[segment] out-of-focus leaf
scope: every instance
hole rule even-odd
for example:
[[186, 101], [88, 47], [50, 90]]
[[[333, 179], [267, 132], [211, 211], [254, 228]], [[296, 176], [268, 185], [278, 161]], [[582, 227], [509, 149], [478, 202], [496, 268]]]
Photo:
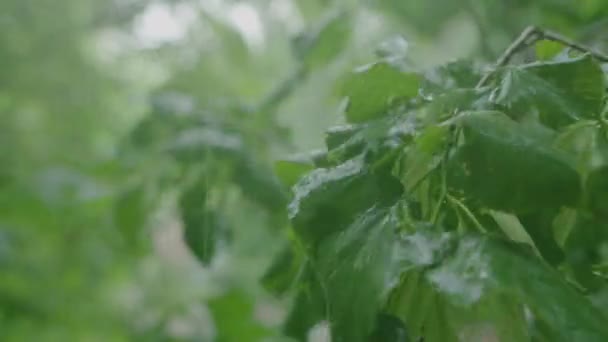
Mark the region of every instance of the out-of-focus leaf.
[[551, 60], [563, 50], [565, 46], [560, 43], [553, 41], [543, 40], [536, 43], [535, 46], [536, 57], [540, 60]]
[[262, 279], [262, 283], [267, 290], [277, 295], [281, 295], [296, 285], [298, 281], [302, 281], [306, 271], [307, 265], [301, 252], [297, 251], [291, 246], [286, 246], [275, 258], [273, 262], [264, 275]]
[[127, 190], [118, 196], [114, 209], [114, 217], [115, 223], [125, 238], [129, 245], [137, 246], [143, 229], [148, 217], [149, 204], [146, 195], [145, 187], [140, 185]]
[[290, 187], [297, 183], [301, 176], [306, 173], [311, 171], [315, 167], [311, 161], [291, 160], [280, 160], [274, 163], [274, 171], [277, 176], [286, 187]]
[[562, 152], [551, 147], [552, 135], [544, 130], [517, 123], [500, 112], [473, 112], [460, 117], [460, 123], [464, 129], [465, 143], [458, 151], [452, 162], [450, 181], [451, 186], [464, 190], [465, 194], [479, 201], [483, 205], [493, 209], [518, 213], [529, 212], [538, 209], [578, 204], [581, 192], [579, 177], [568, 156]]
[[589, 56], [583, 56], [566, 61], [537, 63], [521, 67], [509, 68], [503, 75], [495, 100], [498, 104], [505, 105], [515, 116], [528, 115], [537, 115], [545, 125], [555, 128], [559, 128], [581, 119], [588, 119], [597, 118], [601, 111], [605, 92], [603, 74], [599, 64]]
[[332, 150], [345, 143], [363, 129], [359, 126], [353, 125], [344, 125], [338, 126], [330, 127], [326, 132], [325, 142], [328, 150]]
[[378, 62], [357, 69], [345, 79], [343, 80], [340, 92], [342, 95], [348, 97], [349, 102], [346, 116], [349, 122], [354, 123], [363, 122], [378, 118], [388, 114], [390, 106], [399, 103], [403, 103], [417, 96], [421, 78], [417, 73], [405, 72], [399, 70], [385, 62]]
[[390, 62], [395, 62], [405, 60], [409, 49], [409, 45], [407, 41], [404, 37], [400, 36], [394, 36], [380, 43], [376, 50], [376, 54], [380, 57], [385, 59]]
[[216, 251], [217, 246], [222, 233], [225, 228], [221, 226], [216, 213], [207, 207], [208, 183], [207, 185], [204, 176], [183, 192], [179, 198], [178, 204], [183, 225], [183, 235], [185, 243], [201, 263], [205, 265], [210, 263]]
[[234, 134], [230, 134], [214, 128], [202, 127], [204, 128], [190, 128], [180, 132], [178, 134], [174, 141], [168, 146], [168, 150], [179, 158], [185, 160], [202, 161], [207, 154], [211, 153], [216, 153], [223, 157], [234, 157], [235, 154], [240, 154], [244, 147], [244, 144], [240, 136]]
[[256, 321], [255, 314], [255, 303], [246, 293], [236, 290], [234, 290], [223, 295], [208, 302], [208, 305], [215, 322], [216, 332], [216, 341], [221, 342], [258, 342], [270, 337], [272, 333], [268, 328], [264, 327], [261, 323]]
[[224, 22], [219, 18], [203, 10], [199, 10], [206, 23], [209, 24], [218, 39], [221, 46], [226, 52], [224, 55], [232, 59], [234, 63], [243, 63], [247, 62], [249, 55], [249, 49], [244, 39], [235, 28]]
[[246, 148], [240, 135], [223, 131], [219, 128], [205, 127], [201, 128], [192, 128], [181, 131], [167, 149], [179, 160], [186, 163], [208, 162], [213, 160], [216, 164], [226, 163], [236, 171], [230, 174], [233, 182], [238, 185], [245, 196], [266, 207], [273, 210], [284, 207], [287, 201], [287, 195], [274, 173], [262, 163], [251, 156], [254, 152]]
[[341, 53], [348, 43], [352, 31], [351, 18], [350, 14], [346, 12], [342, 12], [333, 14], [321, 22], [319, 26], [304, 34], [297, 37], [294, 41], [294, 45], [296, 54], [308, 68], [314, 69], [323, 67], [327, 65]]
[[233, 182], [239, 186], [242, 192], [246, 197], [272, 211], [279, 212], [284, 212], [284, 209], [288, 202], [288, 198], [287, 193], [276, 176], [272, 171], [272, 169], [248, 155], [241, 155], [239, 160], [234, 164], [235, 170], [233, 174]]

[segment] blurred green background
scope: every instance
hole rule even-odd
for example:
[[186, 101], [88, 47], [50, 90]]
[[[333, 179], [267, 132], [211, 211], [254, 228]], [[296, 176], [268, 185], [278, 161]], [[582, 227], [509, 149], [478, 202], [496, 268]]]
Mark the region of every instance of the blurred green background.
[[[602, 0], [151, 0], [0, 0], [0, 341], [286, 341], [278, 331], [291, 299], [270, 296], [259, 283], [271, 260], [290, 237], [286, 230], [286, 189], [272, 176], [273, 162], [291, 154], [322, 147], [324, 128], [340, 122], [340, 99], [333, 90], [341, 75], [383, 53], [402, 54], [408, 65], [422, 69], [459, 58], [470, 58], [490, 64], [523, 28], [531, 24], [551, 29], [603, 50], [608, 48], [608, 1]], [[220, 237], [188, 237], [194, 241], [219, 241], [203, 251], [185, 246], [188, 224], [221, 224]]]

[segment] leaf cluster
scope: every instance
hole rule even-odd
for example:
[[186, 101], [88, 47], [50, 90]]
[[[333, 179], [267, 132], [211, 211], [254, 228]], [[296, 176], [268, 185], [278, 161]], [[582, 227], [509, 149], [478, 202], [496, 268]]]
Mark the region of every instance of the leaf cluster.
[[292, 246], [282, 253], [263, 279], [268, 289], [280, 295], [290, 290], [296, 298], [285, 324], [286, 334], [303, 341], [309, 329], [320, 322], [328, 322], [333, 341], [443, 341], [474, 340], [494, 337], [504, 341], [603, 341], [608, 339], [608, 321], [601, 298], [607, 293], [606, 271], [608, 232], [608, 140], [605, 117], [606, 77], [599, 62], [587, 54], [560, 56], [528, 64], [498, 67], [485, 85], [476, 86], [483, 72], [473, 64], [462, 60], [425, 71], [404, 70], [388, 57], [353, 71], [337, 87], [348, 102], [344, 114], [349, 124], [327, 130], [325, 151], [306, 162], [284, 161], [276, 165], [277, 171], [287, 184], [293, 185], [289, 215], [295, 235]]

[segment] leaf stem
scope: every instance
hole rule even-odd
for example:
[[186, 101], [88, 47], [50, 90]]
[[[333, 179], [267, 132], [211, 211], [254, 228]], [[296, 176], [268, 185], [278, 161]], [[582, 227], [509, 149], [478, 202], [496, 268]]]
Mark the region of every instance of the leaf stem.
[[481, 224], [477, 219], [473, 213], [466, 207], [466, 205], [456, 198], [450, 195], [451, 194], [446, 194], [447, 199], [455, 205], [466, 214], [466, 215], [474, 224], [479, 231], [483, 233], [487, 233], [487, 231]]
[[574, 50], [585, 53], [589, 54], [601, 62], [608, 63], [608, 55], [602, 53], [592, 48], [578, 43], [566, 37], [554, 32], [546, 30], [537, 30], [541, 40], [543, 39], [556, 42], [569, 47]]

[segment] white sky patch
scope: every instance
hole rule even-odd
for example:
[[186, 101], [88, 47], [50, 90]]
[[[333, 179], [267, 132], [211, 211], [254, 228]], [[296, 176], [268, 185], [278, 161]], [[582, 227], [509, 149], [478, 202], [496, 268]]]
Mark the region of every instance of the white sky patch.
[[265, 40], [264, 33], [264, 28], [258, 13], [253, 6], [245, 3], [238, 3], [230, 8], [228, 11], [228, 18], [230, 22], [239, 32], [243, 36], [245, 41], [252, 47], [259, 47], [263, 45]]
[[174, 41], [184, 38], [188, 31], [189, 26], [196, 17], [195, 12], [188, 6], [184, 4], [177, 6], [170, 6], [166, 4], [157, 3], [153, 3], [146, 8], [135, 20], [134, 31], [136, 37], [141, 44], [146, 47], [155, 46]]
[[275, 17], [280, 18], [281, 22], [286, 28], [290, 34], [296, 34], [300, 32], [304, 29], [304, 23], [303, 19], [298, 11], [294, 2], [281, 0], [274, 0], [270, 3], [269, 10]]

